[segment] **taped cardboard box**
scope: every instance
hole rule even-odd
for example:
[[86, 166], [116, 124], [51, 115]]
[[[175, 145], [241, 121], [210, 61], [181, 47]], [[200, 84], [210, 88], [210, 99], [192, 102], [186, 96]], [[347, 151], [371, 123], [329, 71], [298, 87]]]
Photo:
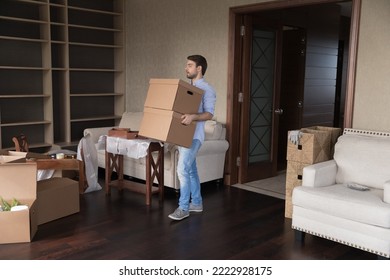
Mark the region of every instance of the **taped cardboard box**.
[[192, 114], [198, 112], [203, 92], [204, 91], [190, 84], [179, 79], [150, 79], [147, 95], [144, 106], [145, 107], [160, 109], [178, 112], [183, 114], [187, 113]]
[[174, 144], [185, 147], [190, 147], [192, 143], [196, 125], [195, 122], [189, 125], [185, 125], [181, 124], [181, 114], [173, 111], [164, 110], [145, 107], [142, 121], [140, 126], [139, 135], [148, 138], [155, 139], [160, 141]]
[[10, 202], [15, 198], [17, 200], [23, 205], [27, 205], [28, 209], [17, 211], [4, 211], [0, 212], [0, 223], [1, 227], [0, 244], [13, 243], [30, 242], [33, 238], [37, 230], [36, 200], [37, 180], [36, 182], [37, 170], [36, 163], [2, 163], [0, 166], [0, 195], [5, 201]]
[[322, 131], [304, 128], [300, 130], [302, 132], [300, 140], [298, 145], [295, 144], [288, 140], [287, 141], [287, 160], [309, 164], [325, 161], [331, 159], [330, 148], [331, 144], [331, 133], [328, 131]]
[[77, 213], [80, 211], [79, 200], [79, 184], [78, 182], [68, 178], [63, 178], [55, 177], [45, 180], [39, 181], [37, 184], [37, 224], [40, 225], [57, 219]]

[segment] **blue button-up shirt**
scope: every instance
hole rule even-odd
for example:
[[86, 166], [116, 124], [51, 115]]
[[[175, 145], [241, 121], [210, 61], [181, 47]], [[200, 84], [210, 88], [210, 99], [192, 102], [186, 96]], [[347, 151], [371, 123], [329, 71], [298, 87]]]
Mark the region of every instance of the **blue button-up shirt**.
[[[206, 82], [204, 78], [201, 79], [198, 80], [197, 79], [193, 85], [203, 90], [204, 91], [199, 108], [198, 113], [210, 112], [213, 116], [214, 114], [216, 99], [216, 93], [213, 87]], [[205, 126], [205, 121], [198, 121], [196, 125], [196, 127], [193, 139], [197, 139], [201, 141], [202, 144], [204, 142], [205, 134], [204, 128]]]

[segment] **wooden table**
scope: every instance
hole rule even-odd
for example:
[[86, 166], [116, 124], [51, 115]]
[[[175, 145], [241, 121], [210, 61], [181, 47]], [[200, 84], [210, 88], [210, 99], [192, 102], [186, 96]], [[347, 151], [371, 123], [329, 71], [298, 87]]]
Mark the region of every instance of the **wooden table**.
[[[145, 166], [146, 164], [146, 180], [145, 184], [140, 183], [128, 180], [124, 180], [123, 171], [123, 159], [124, 155], [111, 153], [106, 150], [105, 159], [105, 184], [106, 194], [110, 196], [112, 187], [116, 187], [121, 191], [124, 189], [144, 194], [146, 199], [146, 205], [150, 205], [152, 194], [159, 193], [159, 201], [163, 202], [164, 172], [164, 147], [158, 142], [150, 142], [147, 152]], [[112, 172], [117, 171], [118, 179], [113, 181], [111, 180]], [[154, 160], [152, 153], [157, 151], [157, 156]], [[155, 178], [157, 181], [157, 187], [153, 185]]]

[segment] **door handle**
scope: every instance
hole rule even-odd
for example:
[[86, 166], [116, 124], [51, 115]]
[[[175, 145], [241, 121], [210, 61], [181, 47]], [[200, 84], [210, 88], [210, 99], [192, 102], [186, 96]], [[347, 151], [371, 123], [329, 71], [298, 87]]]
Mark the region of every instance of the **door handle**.
[[279, 115], [283, 114], [283, 109], [279, 108], [277, 109], [276, 110], [275, 108], [274, 113]]

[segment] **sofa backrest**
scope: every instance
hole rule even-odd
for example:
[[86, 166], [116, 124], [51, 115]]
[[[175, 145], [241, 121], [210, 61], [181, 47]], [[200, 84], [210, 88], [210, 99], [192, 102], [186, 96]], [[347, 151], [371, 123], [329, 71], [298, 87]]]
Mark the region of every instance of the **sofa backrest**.
[[379, 137], [362, 135], [344, 134], [338, 138], [335, 148], [334, 161], [335, 159], [338, 169], [336, 176], [336, 183], [356, 183], [376, 188], [383, 189], [383, 185], [385, 181], [390, 180], [390, 137]]
[[216, 121], [212, 120], [208, 120], [205, 124], [205, 141], [212, 140], [225, 140], [226, 136], [226, 128], [220, 123]]
[[[225, 140], [226, 134], [226, 129], [222, 124], [218, 122], [213, 120], [210, 120], [205, 122], [205, 140]], [[119, 126], [121, 128], [129, 128], [134, 131], [138, 131], [139, 130], [143, 115], [143, 112], [125, 112], [122, 116]]]

